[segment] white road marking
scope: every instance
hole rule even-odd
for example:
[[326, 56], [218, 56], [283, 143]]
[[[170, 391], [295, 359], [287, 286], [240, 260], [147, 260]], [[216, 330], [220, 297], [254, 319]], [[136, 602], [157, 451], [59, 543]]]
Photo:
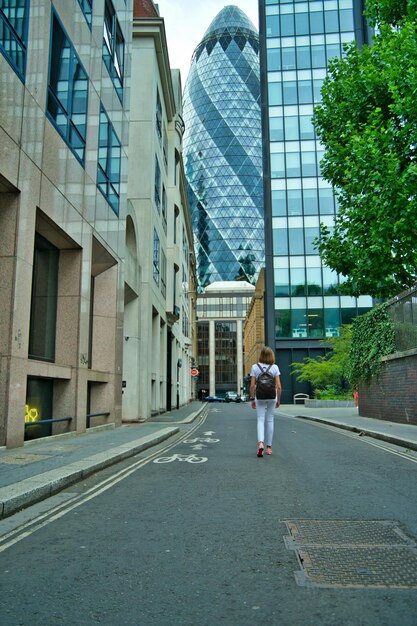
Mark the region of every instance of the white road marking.
[[[413, 452], [408, 449], [405, 451], [398, 450], [396, 444], [379, 443], [377, 440], [371, 440], [372, 438], [365, 433], [361, 437], [359, 433], [355, 433], [338, 427], [325, 424], [315, 420], [304, 419], [304, 422], [313, 425], [336, 432], [339, 434], [381, 449], [391, 454], [395, 455], [417, 464], [417, 456], [412, 456]], [[292, 419], [300, 419], [290, 415], [282, 414], [284, 417]], [[295, 433], [297, 431], [291, 431]]]
[[209, 459], [206, 457], [198, 457], [194, 454], [188, 455], [174, 454], [170, 457], [159, 457], [153, 460], [154, 463], [169, 463], [177, 460], [178, 461], [182, 462], [184, 461], [190, 463], [202, 463], [207, 461]]
[[[167, 451], [178, 445], [186, 437], [191, 433], [187, 432], [176, 441], [167, 445], [161, 450], [156, 451], [146, 458], [138, 461], [128, 467], [117, 472], [81, 494], [55, 507], [0, 537], [0, 553], [49, 524], [59, 519], [71, 511], [75, 509], [109, 489], [155, 459], [162, 452]], [[205, 421], [208, 413], [204, 413], [196, 425], [191, 428], [191, 432], [196, 431]]]

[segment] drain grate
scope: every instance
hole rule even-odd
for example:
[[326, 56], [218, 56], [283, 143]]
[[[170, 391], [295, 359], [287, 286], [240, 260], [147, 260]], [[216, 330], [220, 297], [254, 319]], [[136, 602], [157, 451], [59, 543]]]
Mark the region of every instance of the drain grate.
[[296, 581], [300, 586], [329, 587], [392, 588], [417, 588], [417, 548], [415, 540], [406, 535], [395, 521], [305, 520], [284, 520], [290, 535], [284, 538], [287, 549], [295, 549], [301, 569], [296, 575]]

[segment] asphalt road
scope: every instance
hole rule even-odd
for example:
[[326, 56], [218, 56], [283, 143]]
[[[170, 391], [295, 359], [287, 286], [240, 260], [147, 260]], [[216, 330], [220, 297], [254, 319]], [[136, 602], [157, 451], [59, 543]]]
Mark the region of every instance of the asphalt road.
[[[259, 623], [287, 626], [416, 626], [417, 620], [417, 553], [412, 541], [417, 537], [417, 455], [349, 433], [294, 418], [277, 416], [273, 456], [257, 459], [255, 414], [247, 404], [213, 404], [203, 425], [182, 427], [180, 437], [97, 475], [62, 494], [0, 524], [0, 532], [7, 533], [0, 556], [1, 626], [206, 626], [252, 626]], [[302, 543], [302, 528], [310, 538]]]

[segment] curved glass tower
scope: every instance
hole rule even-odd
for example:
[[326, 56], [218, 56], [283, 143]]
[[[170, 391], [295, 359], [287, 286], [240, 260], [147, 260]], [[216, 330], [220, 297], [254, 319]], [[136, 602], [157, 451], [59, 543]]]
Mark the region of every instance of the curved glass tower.
[[264, 237], [260, 93], [259, 46], [258, 34], [253, 24], [241, 10], [234, 6], [226, 6], [214, 19], [194, 52], [184, 94], [184, 157], [197, 260], [198, 287], [200, 291], [214, 281], [243, 280], [254, 283], [264, 262]]

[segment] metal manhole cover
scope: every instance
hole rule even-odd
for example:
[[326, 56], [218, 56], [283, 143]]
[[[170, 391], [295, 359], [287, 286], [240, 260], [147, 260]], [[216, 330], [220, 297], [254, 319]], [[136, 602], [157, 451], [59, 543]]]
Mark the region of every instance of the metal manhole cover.
[[286, 548], [295, 550], [301, 569], [295, 574], [297, 583], [302, 586], [321, 587], [399, 588], [417, 588], [417, 548], [415, 540], [405, 534], [396, 521], [302, 520], [286, 520], [285, 523], [290, 533], [290, 537], [285, 537]]
[[287, 520], [286, 524], [290, 533], [290, 540], [299, 545], [364, 545], [368, 546], [389, 545], [415, 545], [414, 541], [405, 535], [399, 527], [397, 522], [384, 520], [370, 521], [344, 520]]

